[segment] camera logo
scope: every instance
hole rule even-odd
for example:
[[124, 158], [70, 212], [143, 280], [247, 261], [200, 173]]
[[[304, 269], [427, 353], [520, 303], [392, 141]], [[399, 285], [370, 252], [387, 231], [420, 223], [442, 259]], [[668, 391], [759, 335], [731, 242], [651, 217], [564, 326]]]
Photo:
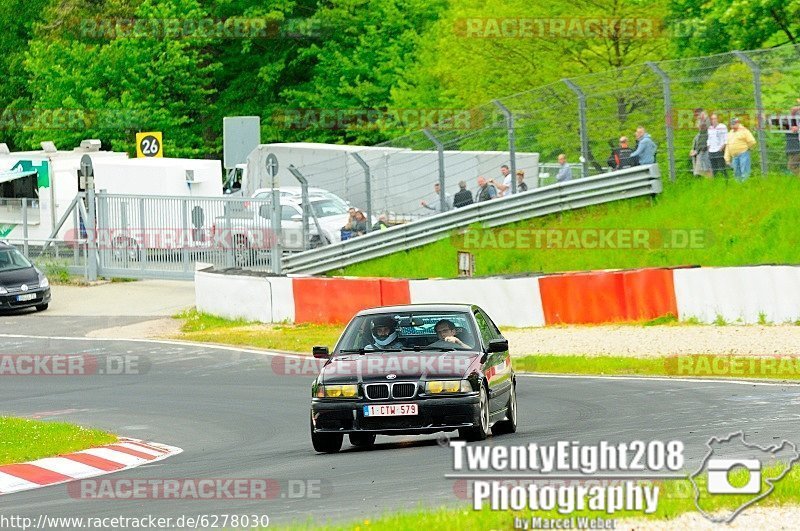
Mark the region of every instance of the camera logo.
[[[715, 523], [730, 523], [745, 509], [770, 495], [775, 490], [775, 484], [782, 480], [800, 459], [800, 455], [795, 444], [785, 440], [773, 445], [761, 446], [747, 442], [743, 432], [739, 431], [722, 438], [712, 437], [706, 444], [708, 451], [697, 470], [688, 477], [694, 489], [694, 503], [703, 516]], [[719, 509], [718, 496], [727, 496], [723, 503], [724, 509]], [[707, 474], [707, 481], [703, 482], [703, 473]]]
[[[709, 494], [758, 494], [761, 489], [761, 463], [755, 459], [709, 459], [707, 466], [708, 472], [708, 477], [707, 490]], [[737, 472], [742, 470], [747, 472], [748, 476], [747, 481], [744, 485], [736, 486], [733, 477]]]

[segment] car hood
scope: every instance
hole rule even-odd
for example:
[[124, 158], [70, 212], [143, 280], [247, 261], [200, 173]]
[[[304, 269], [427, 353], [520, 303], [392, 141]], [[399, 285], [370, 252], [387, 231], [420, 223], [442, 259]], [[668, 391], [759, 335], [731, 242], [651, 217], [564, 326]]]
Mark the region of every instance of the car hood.
[[7, 287], [17, 287], [23, 284], [38, 284], [39, 280], [39, 276], [38, 272], [34, 267], [18, 269], [7, 271], [0, 271], [0, 286]]
[[394, 381], [438, 378], [455, 379], [464, 378], [479, 366], [480, 353], [472, 351], [443, 351], [427, 352], [405, 351], [403, 352], [393, 352], [339, 355], [333, 357], [321, 370], [319, 381], [326, 384], [384, 382], [388, 381], [387, 376], [394, 374]]

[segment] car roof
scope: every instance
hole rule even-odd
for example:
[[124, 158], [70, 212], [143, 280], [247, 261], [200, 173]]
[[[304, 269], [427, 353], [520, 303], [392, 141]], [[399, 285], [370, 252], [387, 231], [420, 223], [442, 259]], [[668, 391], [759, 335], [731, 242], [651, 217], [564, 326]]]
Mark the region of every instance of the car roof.
[[4, 241], [0, 241], [0, 248], [14, 248], [14, 246]]
[[399, 305], [378, 307], [366, 309], [358, 312], [357, 316], [368, 315], [373, 315], [386, 313], [422, 311], [441, 312], [451, 311], [456, 312], [471, 312], [473, 305], [469, 304], [437, 303], [425, 303], [423, 304], [417, 304]]

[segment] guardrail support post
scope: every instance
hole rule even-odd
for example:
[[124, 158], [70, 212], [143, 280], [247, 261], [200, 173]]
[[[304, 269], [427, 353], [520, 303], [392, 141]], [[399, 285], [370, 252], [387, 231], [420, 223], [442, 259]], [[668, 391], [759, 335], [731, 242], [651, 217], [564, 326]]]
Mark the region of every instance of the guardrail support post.
[[23, 253], [27, 258], [29, 255], [28, 228], [28, 221], [27, 206], [28, 198], [22, 198], [22, 214], [23, 236]]
[[760, 156], [760, 164], [762, 175], [766, 176], [768, 169], [768, 155], [764, 123], [764, 111], [762, 101], [761, 70], [758, 64], [742, 51], [734, 51], [731, 53], [738, 58], [749, 67], [752, 72], [754, 89], [754, 99], [757, 115], [757, 127]]
[[568, 79], [561, 80], [577, 95], [579, 107], [579, 120], [582, 160], [582, 176], [587, 178], [589, 165], [589, 145], [587, 124], [586, 115], [586, 98], [584, 93], [578, 86]]
[[671, 80], [667, 73], [660, 68], [655, 62], [646, 62], [645, 64], [656, 74], [661, 78], [663, 89], [666, 136], [668, 155], [668, 165], [670, 181], [674, 182], [676, 178], [675, 156], [674, 143], [674, 129], [672, 111]]
[[[510, 163], [510, 172], [512, 177], [511, 184], [511, 193], [515, 194], [517, 191], [516, 164], [515, 131], [514, 116], [512, 112], [503, 104], [499, 100], [495, 99], [493, 102], [505, 116], [506, 120], [508, 135], [508, 143]], [[538, 184], [538, 176], [534, 181]]]
[[365, 182], [367, 198], [366, 197], [367, 213], [367, 217], [368, 221], [367, 226], [367, 232], [371, 232], [372, 218], [372, 204], [371, 181], [371, 174], [369, 166], [359, 154], [352, 152], [351, 155], [362, 168], [365, 174]]
[[433, 142], [437, 149], [438, 153], [438, 167], [440, 191], [439, 193], [440, 199], [440, 211], [443, 212], [447, 211], [447, 207], [445, 193], [445, 174], [444, 151], [444, 145], [429, 129], [423, 129], [423, 133]]

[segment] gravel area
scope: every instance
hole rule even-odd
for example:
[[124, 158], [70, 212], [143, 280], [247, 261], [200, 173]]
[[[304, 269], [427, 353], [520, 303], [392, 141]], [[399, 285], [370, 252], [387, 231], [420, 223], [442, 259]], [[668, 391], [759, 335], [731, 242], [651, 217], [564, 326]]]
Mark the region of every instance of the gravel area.
[[745, 530], [796, 530], [800, 521], [800, 507], [790, 507], [752, 507], [745, 510], [730, 524], [725, 525], [713, 523], [698, 513], [686, 513], [675, 519], [664, 521], [639, 519], [619, 520], [616, 529], [621, 530], [673, 531], [696, 530], [740, 529]]
[[800, 326], [785, 325], [767, 326], [752, 325], [748, 326], [673, 325], [660, 326], [613, 325], [609, 326], [572, 326], [503, 330], [514, 356], [541, 354], [615, 355], [639, 357], [684, 354], [786, 355], [800, 355]]

